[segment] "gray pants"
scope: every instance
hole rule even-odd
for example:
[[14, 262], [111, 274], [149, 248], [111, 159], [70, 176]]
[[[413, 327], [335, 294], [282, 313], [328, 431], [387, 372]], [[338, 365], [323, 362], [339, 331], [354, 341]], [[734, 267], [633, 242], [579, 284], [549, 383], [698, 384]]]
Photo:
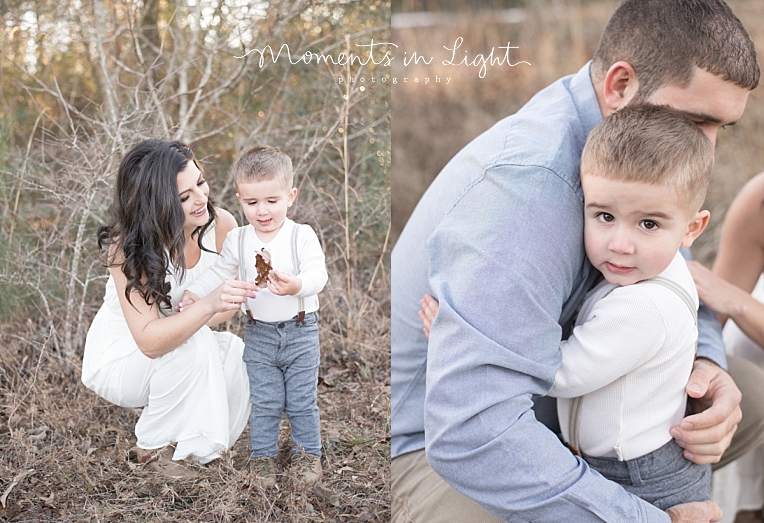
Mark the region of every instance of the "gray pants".
[[305, 315], [305, 322], [297, 322], [296, 318], [283, 322], [249, 321], [245, 326], [245, 345], [243, 357], [250, 383], [250, 398], [252, 405], [250, 416], [250, 448], [252, 458], [263, 456], [277, 457], [279, 426], [282, 413], [286, 413], [291, 426], [291, 435], [295, 445], [293, 453], [306, 452], [321, 457], [320, 423], [317, 402], [317, 384], [320, 355], [317, 314], [313, 312]]
[[673, 439], [660, 448], [643, 456], [627, 461], [620, 461], [614, 458], [583, 457], [587, 463], [606, 478], [622, 486], [626, 490], [663, 510], [678, 504], [710, 499], [711, 477], [711, 466], [694, 464], [682, 456], [683, 450]]

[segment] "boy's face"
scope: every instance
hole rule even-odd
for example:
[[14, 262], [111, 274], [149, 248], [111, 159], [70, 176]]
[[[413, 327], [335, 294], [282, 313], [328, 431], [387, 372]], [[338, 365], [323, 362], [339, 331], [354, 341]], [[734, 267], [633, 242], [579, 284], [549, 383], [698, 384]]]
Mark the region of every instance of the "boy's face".
[[666, 269], [676, 254], [680, 246], [689, 247], [707, 224], [708, 212], [702, 211], [688, 219], [686, 206], [680, 204], [675, 187], [636, 182], [613, 180], [588, 174], [581, 177], [585, 198], [585, 211], [584, 234], [586, 254], [594, 267], [600, 270], [609, 283], [625, 286], [657, 276]]
[[237, 196], [242, 206], [245, 215], [250, 224], [252, 224], [262, 240], [267, 241], [273, 238], [283, 225], [286, 218], [287, 210], [295, 200], [298, 189], [285, 187], [284, 183], [276, 178], [271, 180], [239, 183]]

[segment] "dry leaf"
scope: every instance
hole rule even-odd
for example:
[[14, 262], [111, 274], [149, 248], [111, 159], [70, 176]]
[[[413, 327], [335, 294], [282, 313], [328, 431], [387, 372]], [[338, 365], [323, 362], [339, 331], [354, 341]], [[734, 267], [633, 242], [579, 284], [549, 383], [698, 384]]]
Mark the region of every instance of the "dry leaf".
[[9, 486], [5, 491], [0, 499], [0, 504], [4, 508], [6, 508], [6, 504], [7, 498], [15, 486], [16, 486], [25, 478], [30, 475], [34, 474], [35, 470], [34, 469], [30, 469], [16, 475]]
[[263, 288], [267, 287], [267, 279], [269, 272], [273, 270], [273, 268], [270, 262], [271, 258], [270, 252], [264, 249], [260, 252], [256, 252], [255, 259], [255, 267], [257, 272], [257, 276], [255, 282], [259, 287]]

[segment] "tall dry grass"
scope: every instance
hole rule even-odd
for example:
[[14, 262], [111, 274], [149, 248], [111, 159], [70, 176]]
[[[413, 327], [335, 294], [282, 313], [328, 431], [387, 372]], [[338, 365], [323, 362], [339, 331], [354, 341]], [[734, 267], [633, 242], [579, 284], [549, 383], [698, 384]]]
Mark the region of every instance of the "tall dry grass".
[[[290, 65], [284, 59], [266, 66], [238, 58], [228, 38], [243, 25], [253, 30], [249, 48], [290, 43], [292, 51], [319, 50], [335, 56], [357, 42], [388, 41], [389, 4], [382, 0], [357, 3], [280, 0], [261, 5], [224, 0], [215, 4], [232, 16], [209, 17], [197, 2], [43, 1], [0, 5], [0, 45], [0, 232], [0, 521], [217, 521], [385, 521], [389, 519], [389, 356], [390, 102], [386, 85], [346, 88], [337, 82], [349, 70], [325, 65]], [[285, 482], [278, 490], [266, 492], [244, 488], [248, 440], [247, 429], [228, 455], [206, 466], [195, 466], [202, 478], [192, 482], [171, 482], [127, 460], [140, 410], [117, 407], [99, 398], [80, 383], [83, 342], [91, 320], [101, 303], [107, 274], [95, 244], [95, 230], [106, 223], [118, 163], [125, 152], [143, 138], [182, 139], [190, 143], [204, 167], [214, 200], [244, 223], [229, 170], [234, 158], [252, 144], [276, 145], [292, 157], [299, 197], [289, 216], [313, 226], [324, 248], [330, 280], [321, 296], [321, 357], [318, 403], [321, 413], [325, 479], [317, 489], [302, 491]], [[389, 75], [389, 70], [354, 64], [349, 74]], [[242, 335], [240, 317], [221, 327]], [[69, 42], [54, 33], [61, 27], [74, 36]], [[284, 449], [290, 442], [286, 424], [281, 431]]]

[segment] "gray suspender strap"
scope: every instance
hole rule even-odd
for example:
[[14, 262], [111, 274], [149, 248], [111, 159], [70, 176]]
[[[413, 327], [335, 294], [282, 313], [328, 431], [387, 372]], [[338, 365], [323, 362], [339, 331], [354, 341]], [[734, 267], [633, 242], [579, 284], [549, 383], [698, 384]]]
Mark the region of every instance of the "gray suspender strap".
[[695, 325], [697, 326], [698, 320], [698, 311], [690, 295], [685, 289], [675, 282], [663, 277], [655, 277], [644, 281], [657, 283], [671, 290], [681, 298], [685, 302], [693, 317]]
[[[292, 231], [291, 240], [291, 250], [293, 273], [296, 277], [299, 273], [299, 261], [297, 243], [298, 232], [300, 227], [300, 224], [295, 223]], [[298, 307], [297, 322], [303, 322], [305, 317], [305, 309], [303, 297], [298, 297]]]
[[[249, 230], [249, 226], [240, 228], [239, 235], [238, 250], [239, 272], [239, 277], [240, 281], [245, 282], [247, 281], [246, 276], [246, 270], [244, 262], [244, 241], [246, 232]], [[254, 321], [253, 315], [248, 305], [248, 300], [244, 302], [245, 311], [250, 320]]]
[[[575, 455], [581, 456], [579, 444], [579, 428], [582, 404], [584, 397], [580, 396], [571, 400], [570, 410], [568, 422], [568, 428], [569, 440], [567, 445]], [[698, 321], [698, 312], [690, 295], [685, 289], [673, 281], [663, 277], [655, 277], [638, 283], [653, 282], [662, 285], [677, 294], [686, 304], [692, 315], [696, 326]], [[618, 286], [615, 286], [606, 294], [599, 299], [604, 298]], [[696, 355], [697, 353], [697, 339], [696, 341]]]

